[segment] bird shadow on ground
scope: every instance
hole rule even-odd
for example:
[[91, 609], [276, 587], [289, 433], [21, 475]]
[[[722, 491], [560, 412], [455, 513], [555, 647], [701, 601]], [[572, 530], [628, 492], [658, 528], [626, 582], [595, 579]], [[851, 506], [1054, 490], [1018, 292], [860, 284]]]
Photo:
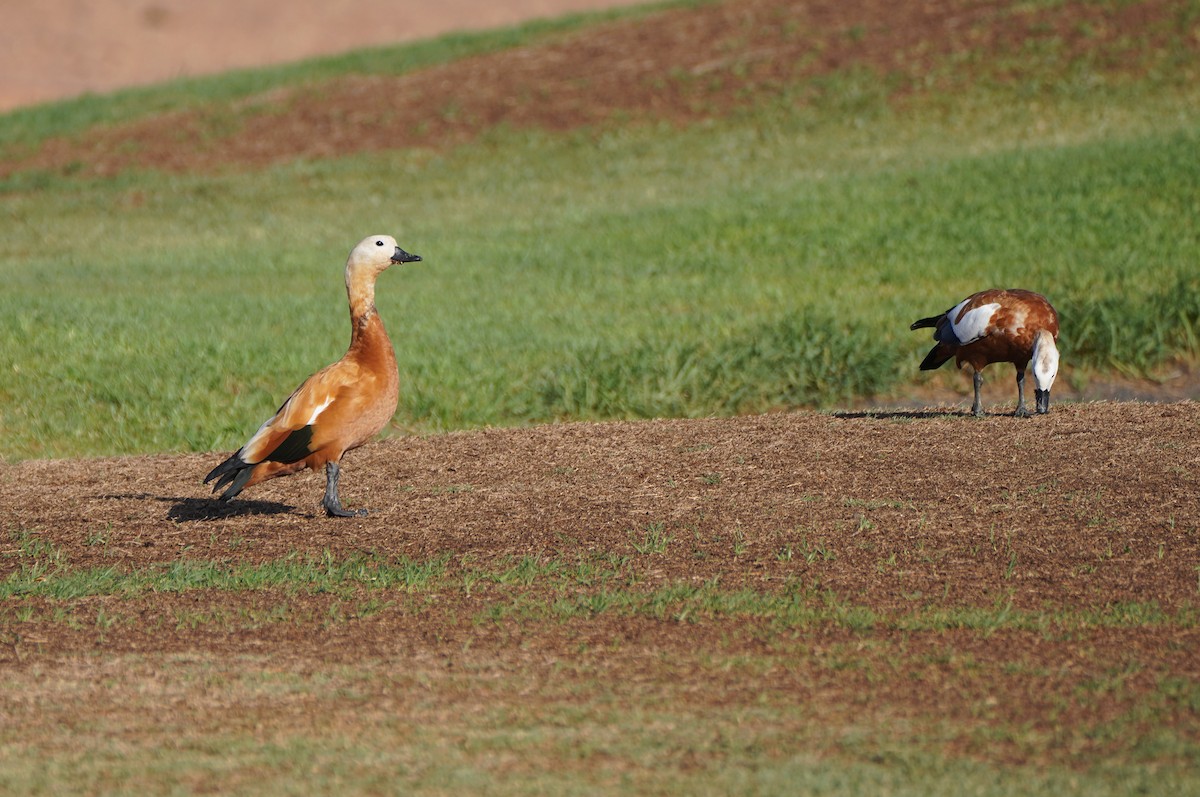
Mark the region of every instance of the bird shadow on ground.
[[171, 504], [167, 514], [168, 518], [176, 522], [213, 520], [254, 515], [270, 516], [290, 513], [295, 511], [295, 507], [275, 501], [242, 500], [232, 503], [225, 503], [216, 498], [206, 498], [161, 496], [145, 493], [137, 494], [113, 494], [100, 496], [105, 499], [118, 500], [156, 501]]
[[294, 506], [272, 501], [250, 500], [240, 500], [235, 503], [228, 503], [209, 498], [161, 498], [160, 500], [174, 502], [168, 512], [168, 517], [175, 522], [192, 521], [203, 521], [255, 515], [267, 516], [291, 513], [295, 510]]
[[839, 411], [830, 413], [832, 417], [844, 420], [879, 419], [880, 420], [912, 420], [954, 417], [972, 417], [972, 413], [964, 410], [950, 409], [934, 409], [930, 410], [881, 410]]

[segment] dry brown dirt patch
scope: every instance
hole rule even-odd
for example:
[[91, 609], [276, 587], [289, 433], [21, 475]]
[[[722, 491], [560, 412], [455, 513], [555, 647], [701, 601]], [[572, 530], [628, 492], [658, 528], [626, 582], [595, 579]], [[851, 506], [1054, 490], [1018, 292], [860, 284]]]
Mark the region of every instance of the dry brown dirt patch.
[[[430, 733], [471, 734], [523, 722], [606, 729], [621, 724], [613, 705], [708, 721], [722, 733], [748, 733], [762, 755], [861, 754], [860, 744], [911, 737], [928, 750], [998, 762], [1092, 767], [1110, 756], [1136, 756], [1165, 732], [1200, 744], [1200, 723], [1189, 706], [1200, 678], [1196, 613], [1200, 555], [1200, 404], [1066, 403], [1035, 419], [965, 417], [955, 411], [791, 413], [724, 419], [567, 424], [385, 439], [352, 453], [344, 464], [343, 498], [374, 510], [366, 519], [328, 519], [318, 512], [323, 478], [312, 473], [269, 482], [226, 505], [208, 495], [199, 480], [221, 454], [21, 462], [0, 466], [0, 498], [7, 513], [0, 578], [16, 579], [36, 561], [50, 562], [40, 579], [82, 572], [150, 573], [188, 562], [247, 567], [289, 560], [443, 563], [442, 574], [416, 587], [308, 589], [296, 583], [248, 589], [180, 588], [59, 597], [13, 593], [0, 604], [0, 661], [7, 674], [0, 712], [46, 742], [74, 722], [119, 726], [141, 744], [162, 730], [156, 709], [198, 734], [241, 727], [263, 739], [298, 731], [394, 741], [393, 711]], [[725, 752], [688, 747], [676, 729], [669, 767], [711, 767]], [[714, 609], [668, 596], [690, 588], [696, 594], [764, 602], [761, 609]], [[813, 611], [815, 620], [785, 621], [788, 600]], [[585, 610], [606, 593], [635, 601]], [[289, 683], [282, 695], [261, 693], [263, 679]], [[570, 763], [599, 778], [599, 758]], [[757, 706], [771, 706], [774, 719], [747, 720]], [[576, 566], [592, 566], [596, 581], [571, 574]], [[529, 579], [507, 576], [530, 563]], [[1161, 753], [1174, 763], [1187, 747]]]
[[[1002, 596], [1029, 610], [1048, 603], [1097, 608], [1116, 602], [1155, 602], [1168, 610], [1189, 604], [1197, 595], [1200, 404], [1100, 403], [1056, 406], [1049, 415], [1026, 420], [1003, 415], [976, 421], [955, 411], [786, 413], [728, 419], [566, 424], [384, 439], [350, 454], [343, 466], [345, 500], [373, 511], [363, 520], [328, 519], [319, 510], [323, 477], [312, 473], [272, 481], [227, 504], [214, 500], [198, 482], [218, 454], [27, 462], [0, 466], [0, 487], [10, 535], [36, 540], [74, 568], [112, 567], [128, 572], [181, 558], [255, 564], [292, 555], [346, 557], [365, 553], [423, 561], [450, 555], [449, 569], [498, 568], [521, 558], [570, 560], [609, 554], [628, 556], [647, 584], [718, 581], [723, 587], [766, 589], [799, 578], [881, 610], [909, 606], [916, 595], [960, 605], [990, 605]], [[15, 542], [0, 562], [9, 574], [23, 564]]]

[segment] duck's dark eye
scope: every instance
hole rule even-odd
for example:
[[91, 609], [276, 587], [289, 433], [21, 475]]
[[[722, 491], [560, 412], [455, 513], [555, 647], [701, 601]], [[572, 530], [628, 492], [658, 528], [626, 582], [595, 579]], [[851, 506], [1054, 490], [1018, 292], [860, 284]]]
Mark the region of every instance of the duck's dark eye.
[[384, 242], [381, 240], [377, 240], [376, 243], [377, 246], [384, 246]]

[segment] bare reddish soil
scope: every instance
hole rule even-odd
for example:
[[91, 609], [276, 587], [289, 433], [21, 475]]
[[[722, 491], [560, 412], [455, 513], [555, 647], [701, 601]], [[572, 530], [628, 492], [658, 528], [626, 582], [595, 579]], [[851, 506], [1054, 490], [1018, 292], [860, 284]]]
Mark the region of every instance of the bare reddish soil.
[[[1005, 414], [980, 421], [953, 411], [823, 414], [787, 413], [729, 419], [580, 424], [384, 439], [348, 456], [342, 490], [347, 502], [375, 510], [364, 520], [326, 519], [318, 506], [325, 476], [308, 474], [267, 482], [228, 504], [213, 500], [198, 480], [218, 458], [217, 454], [17, 463], [0, 468], [0, 488], [9, 522], [59, 546], [73, 567], [144, 567], [181, 557], [260, 563], [298, 552], [330, 552], [338, 558], [372, 550], [423, 561], [447, 552], [486, 567], [514, 558], [632, 551], [630, 537], [659, 522], [676, 541], [673, 556], [653, 557], [648, 582], [720, 578], [725, 587], [767, 587], [791, 574], [818, 573], [824, 587], [879, 608], [908, 608], [914, 595], [938, 596], [956, 604], [985, 605], [1006, 594], [1017, 608], [1035, 609], [1047, 601], [1079, 607], [1146, 600], [1177, 608], [1196, 598], [1200, 493], [1200, 404], [1057, 405], [1049, 415], [1027, 420]], [[836, 547], [835, 562], [780, 561], [778, 553], [804, 536]], [[112, 527], [103, 545], [88, 543], [88, 535]], [[882, 577], [876, 565], [894, 553], [899, 557]], [[1021, 567], [1001, 579], [1014, 551]], [[746, 550], [733, 553], [740, 534]]]
[[12, 3], [5, 5], [5, 25], [0, 30], [0, 110], [188, 76], [203, 75], [416, 40], [468, 29], [487, 29], [535, 18], [632, 4], [640, 0], [507, 0], [501, 4], [484, 0], [443, 0], [437, 3], [397, 3], [393, 0], [290, 0], [285, 5], [273, 0], [150, 0], [144, 3], [113, 3], [102, 0], [40, 0], [36, 3]]
[[[814, 566], [776, 557], [801, 534], [838, 547], [838, 557], [818, 567], [823, 585], [882, 607], [909, 607], [912, 594], [939, 595], [963, 605], [987, 604], [1007, 591], [1018, 608], [1036, 608], [1045, 601], [1102, 606], [1115, 601], [1157, 601], [1165, 607], [1181, 607], [1197, 595], [1200, 464], [1200, 404], [1066, 404], [1030, 421], [1002, 415], [980, 421], [952, 411], [870, 414], [778, 414], [731, 419], [563, 425], [380, 440], [347, 457], [345, 499], [375, 511], [363, 520], [326, 519], [318, 508], [324, 475], [306, 474], [268, 482], [229, 504], [214, 501], [198, 481], [218, 455], [24, 462], [0, 467], [0, 489], [9, 522], [61, 547], [73, 567], [143, 567], [183, 556], [258, 563], [296, 552], [331, 551], [337, 558], [368, 550], [423, 560], [448, 552], [485, 566], [511, 558], [630, 550], [630, 535], [660, 522], [677, 541], [675, 556], [654, 557], [653, 581], [720, 579], [725, 586], [763, 586]], [[1000, 585], [993, 565], [1007, 565], [1012, 554], [981, 534], [1009, 537], [1022, 566]], [[883, 578], [874, 566], [893, 552], [903, 556]], [[112, 526], [105, 545], [87, 544], [88, 533]], [[907, 562], [913, 548], [927, 550], [931, 561]], [[1088, 567], [1110, 552], [1114, 566]], [[732, 552], [738, 535], [745, 537], [745, 552]]]
[[[1178, 3], [1160, 0], [1129, 4], [1066, 3], [1046, 8], [1019, 6], [997, 0], [929, 0], [919, 3], [825, 0], [733, 0], [608, 24], [531, 45], [398, 76], [354, 76], [249, 98], [235, 107], [171, 113], [120, 126], [94, 129], [81, 136], [48, 141], [35, 153], [8, 153], [0, 163], [0, 176], [27, 169], [69, 170], [72, 174], [111, 174], [133, 166], [178, 171], [210, 171], [397, 148], [442, 148], [462, 143], [495, 126], [565, 130], [643, 118], [688, 123], [725, 114], [757, 103], [777, 101], [802, 104], [821, 94], [819, 78], [852, 69], [876, 73], [895, 100], [917, 91], [952, 91], [974, 80], [1007, 80], [1036, 54], [1065, 70], [1081, 63], [1100, 74], [1137, 75], [1152, 68], [1180, 70], [1181, 65], [1160, 63], [1172, 51], [1161, 44], [1181, 39]], [[1200, 38], [1183, 36], [1183, 46], [1200, 50]]]

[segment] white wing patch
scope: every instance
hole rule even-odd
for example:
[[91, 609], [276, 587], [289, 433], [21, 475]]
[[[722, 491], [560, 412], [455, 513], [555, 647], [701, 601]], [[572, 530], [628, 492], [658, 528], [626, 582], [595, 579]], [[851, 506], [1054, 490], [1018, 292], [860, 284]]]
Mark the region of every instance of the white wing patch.
[[[284, 404], [278, 413], [264, 422], [246, 444], [237, 452], [247, 463], [256, 464], [262, 459], [254, 459], [250, 452], [255, 451], [265, 438], [273, 432], [273, 424], [289, 416], [290, 406], [297, 393], [294, 393]], [[336, 393], [328, 396], [323, 403], [313, 409], [307, 422], [301, 426], [312, 425], [321, 413], [331, 405], [336, 397]]]
[[307, 421], [305, 425], [310, 425], [314, 424], [320, 414], [329, 406], [333, 403], [335, 397], [331, 394], [323, 403], [316, 407], [314, 409]]
[[1000, 303], [990, 303], [969, 310], [959, 318], [959, 314], [968, 300], [964, 300], [947, 314], [950, 320], [953, 332], [962, 345], [967, 345], [985, 336], [989, 325], [994, 314], [1000, 307]]

